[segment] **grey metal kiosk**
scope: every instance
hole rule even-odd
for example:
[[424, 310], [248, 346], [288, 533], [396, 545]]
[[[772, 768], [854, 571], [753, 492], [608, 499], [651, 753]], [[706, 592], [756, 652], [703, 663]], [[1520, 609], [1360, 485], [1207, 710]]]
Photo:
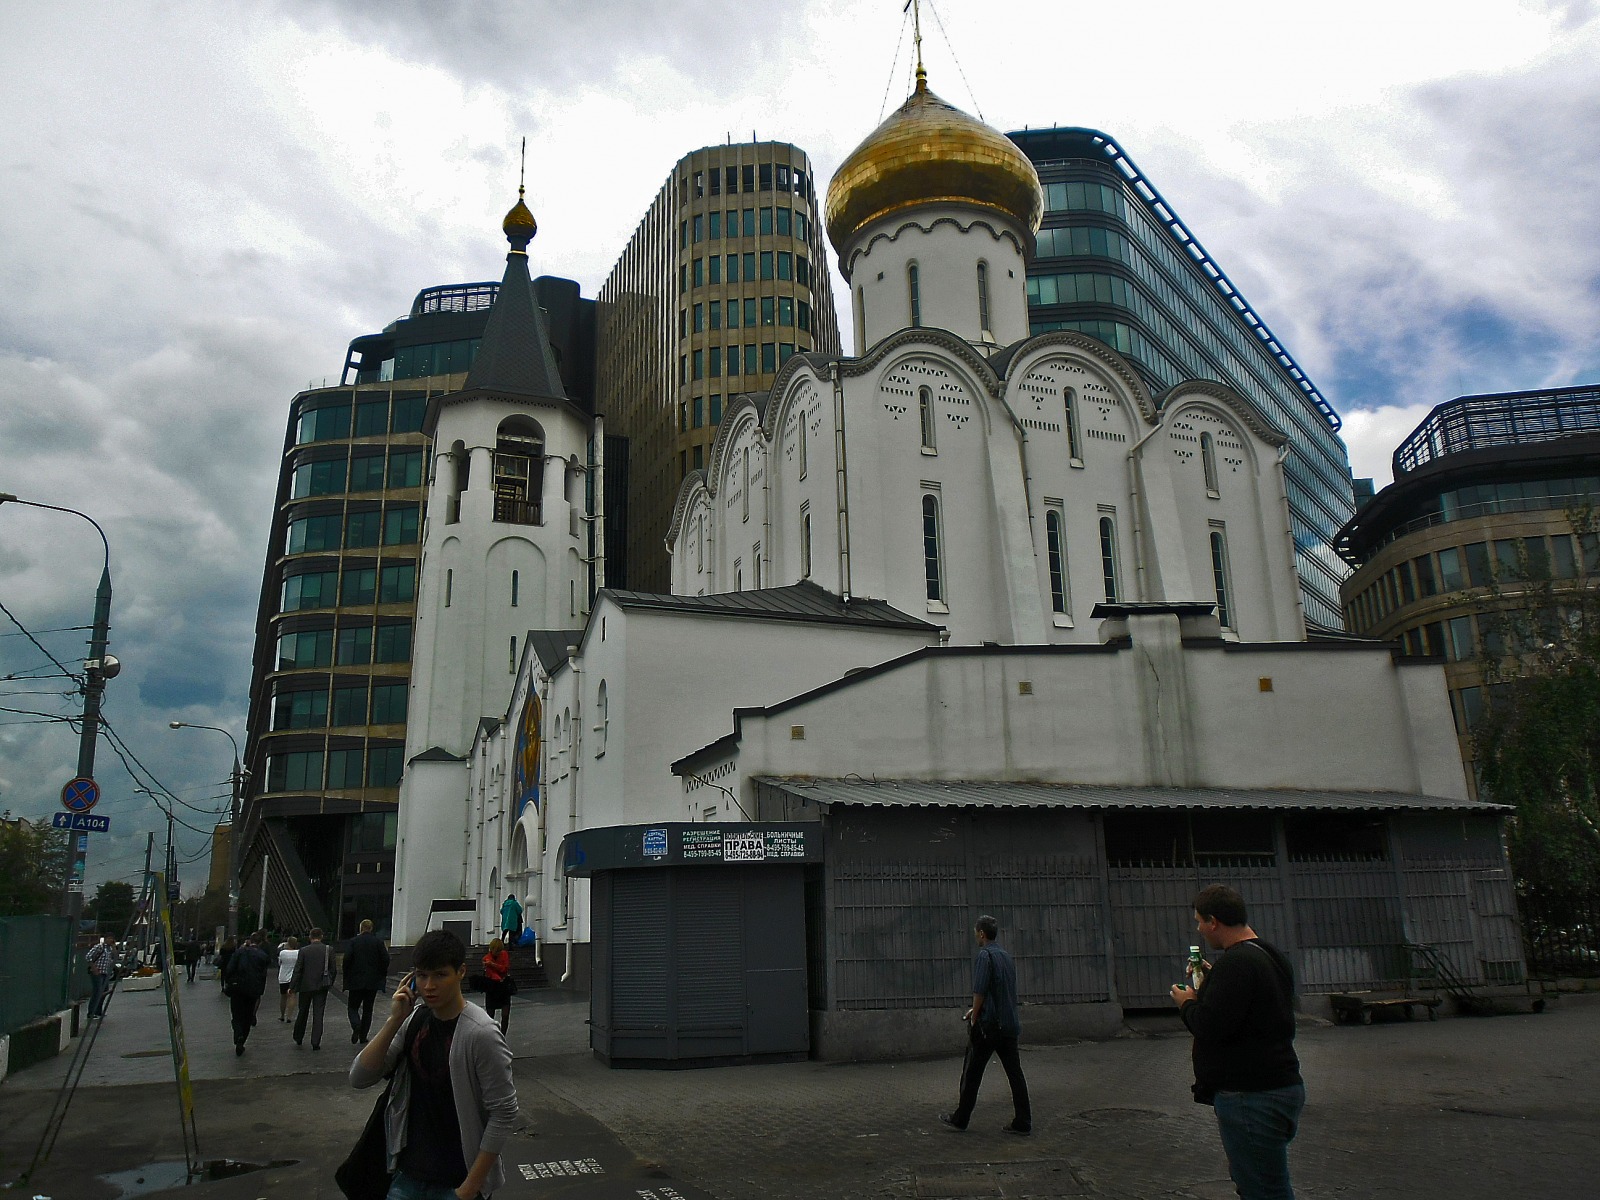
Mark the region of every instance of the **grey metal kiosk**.
[[568, 877], [591, 878], [591, 1046], [597, 1057], [612, 1067], [686, 1067], [721, 1063], [805, 1059], [809, 1050], [805, 915], [805, 868], [822, 860], [822, 831], [816, 823], [661, 824], [592, 828], [567, 835], [560, 853]]

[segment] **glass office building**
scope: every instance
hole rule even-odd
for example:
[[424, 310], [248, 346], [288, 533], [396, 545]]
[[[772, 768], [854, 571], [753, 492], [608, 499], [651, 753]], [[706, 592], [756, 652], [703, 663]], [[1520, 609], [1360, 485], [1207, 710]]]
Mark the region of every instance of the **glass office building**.
[[[267, 919], [275, 929], [301, 932], [320, 925], [336, 940], [352, 936], [364, 918], [388, 935], [423, 516], [427, 505], [430, 441], [421, 431], [429, 398], [461, 389], [474, 359], [500, 284], [484, 282], [430, 288], [419, 293], [406, 316], [349, 344], [341, 383], [298, 393], [290, 405], [258, 616], [246, 746], [240, 853], [241, 906], [255, 913], [264, 895]], [[594, 306], [572, 281], [543, 277], [534, 283], [569, 394], [593, 397]]]
[[1113, 139], [1093, 129], [1057, 128], [1014, 132], [1008, 135], [1038, 169], [1045, 196], [1045, 215], [1027, 280], [1031, 332], [1072, 329], [1106, 342], [1130, 360], [1155, 395], [1190, 377], [1221, 382], [1254, 402], [1291, 441], [1284, 469], [1306, 619], [1312, 626], [1343, 628], [1340, 586], [1350, 570], [1334, 551], [1334, 537], [1354, 511], [1352, 480], [1338, 416], [1280, 342]]

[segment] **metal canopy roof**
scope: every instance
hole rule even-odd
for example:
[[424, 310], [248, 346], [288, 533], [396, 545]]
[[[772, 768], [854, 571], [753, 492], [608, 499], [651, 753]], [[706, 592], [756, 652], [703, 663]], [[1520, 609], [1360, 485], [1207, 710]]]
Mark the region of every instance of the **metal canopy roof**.
[[758, 776], [754, 782], [780, 790], [795, 798], [825, 805], [888, 806], [959, 806], [1003, 808], [1230, 809], [1325, 811], [1459, 811], [1497, 813], [1513, 811], [1509, 806], [1471, 800], [1384, 791], [1132, 787], [1029, 782], [808, 778], [804, 779]]

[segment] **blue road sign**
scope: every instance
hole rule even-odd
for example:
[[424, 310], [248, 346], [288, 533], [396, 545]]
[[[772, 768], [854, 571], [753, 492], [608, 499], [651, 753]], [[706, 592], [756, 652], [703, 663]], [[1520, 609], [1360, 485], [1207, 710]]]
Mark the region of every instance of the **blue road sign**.
[[110, 817], [79, 813], [61, 812], [52, 815], [52, 826], [57, 829], [76, 830], [84, 832], [109, 832]]
[[68, 782], [63, 788], [61, 794], [61, 804], [67, 811], [74, 813], [86, 813], [95, 807], [100, 797], [100, 790], [97, 783], [90, 777], [76, 777]]

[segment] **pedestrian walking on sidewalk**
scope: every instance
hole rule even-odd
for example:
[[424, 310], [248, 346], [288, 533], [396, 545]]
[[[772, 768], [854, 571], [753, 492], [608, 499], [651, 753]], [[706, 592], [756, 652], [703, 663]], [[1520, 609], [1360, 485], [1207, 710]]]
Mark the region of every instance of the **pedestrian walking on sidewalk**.
[[1195, 926], [1209, 948], [1224, 952], [1213, 965], [1201, 962], [1191, 986], [1175, 985], [1170, 993], [1193, 1037], [1194, 1099], [1214, 1108], [1231, 1178], [1241, 1200], [1293, 1200], [1287, 1151], [1296, 1133], [1306, 1094], [1293, 1044], [1295, 1033], [1293, 969], [1281, 951], [1260, 939], [1249, 925], [1244, 898], [1231, 887], [1214, 884], [1202, 890], [1193, 902]]
[[303, 1044], [308, 1015], [311, 1019], [312, 1051], [320, 1051], [326, 998], [334, 978], [333, 966], [330, 948], [322, 941], [323, 931], [318, 927], [310, 931], [308, 944], [299, 951], [294, 964], [291, 979], [291, 988], [296, 992], [299, 1009], [294, 1026], [294, 1040], [297, 1045]]
[[108, 988], [114, 976], [115, 964], [115, 951], [110, 935], [103, 935], [100, 941], [87, 952], [85, 961], [89, 972], [91, 990], [88, 1019], [101, 1019], [104, 1015], [104, 1004]]
[[414, 968], [392, 995], [389, 1017], [353, 1061], [348, 1076], [353, 1087], [367, 1088], [394, 1072], [384, 1119], [389, 1168], [396, 1172], [388, 1197], [396, 1199], [490, 1196], [506, 1182], [500, 1155], [519, 1115], [510, 1051], [495, 1021], [463, 996], [466, 948], [454, 934], [439, 929], [420, 936], [412, 953]]
[[375, 932], [373, 922], [368, 919], [360, 923], [358, 934], [351, 942], [345, 954], [343, 967], [348, 1016], [352, 1031], [351, 1040], [355, 1045], [368, 1041], [376, 995], [385, 986], [390, 960], [389, 951]]
[[277, 980], [280, 992], [280, 1022], [286, 1022], [294, 1016], [296, 1007], [296, 995], [292, 988], [292, 982], [294, 966], [299, 954], [299, 943], [296, 937], [291, 936], [279, 947], [277, 959]]
[[223, 990], [230, 1003], [233, 1040], [237, 1056], [242, 1055], [251, 1030], [256, 1023], [258, 1009], [265, 990], [271, 966], [261, 935], [257, 932], [229, 954], [223, 973]]
[[224, 996], [228, 995], [226, 979], [227, 970], [230, 959], [237, 948], [237, 942], [231, 937], [224, 940], [218, 948], [215, 957], [219, 987]]
[[492, 940], [483, 957], [485, 1005], [488, 1016], [493, 1017], [499, 1012], [499, 1025], [502, 1035], [507, 1031], [511, 1001], [511, 986], [509, 982], [510, 956], [503, 941], [498, 938]]
[[998, 943], [998, 922], [987, 914], [976, 921], [974, 932], [978, 947], [973, 968], [972, 1004], [965, 1014], [969, 1041], [964, 1060], [958, 1105], [954, 1111], [940, 1116], [941, 1123], [956, 1130], [965, 1130], [970, 1122], [989, 1057], [998, 1055], [1010, 1085], [1013, 1105], [1013, 1120], [1002, 1129], [1021, 1136], [1031, 1133], [1031, 1107], [1026, 1081], [1021, 1068], [1018, 1050], [1020, 1031], [1016, 969], [1011, 956]]

